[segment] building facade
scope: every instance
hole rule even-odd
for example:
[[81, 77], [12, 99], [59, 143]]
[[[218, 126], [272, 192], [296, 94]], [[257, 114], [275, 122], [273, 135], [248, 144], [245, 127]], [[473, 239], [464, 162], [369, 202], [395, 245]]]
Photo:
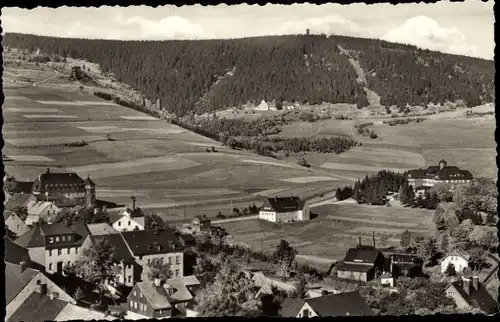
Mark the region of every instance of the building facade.
[[268, 198], [264, 203], [261, 208], [259, 212], [259, 219], [265, 220], [277, 223], [281, 223], [297, 221], [310, 220], [310, 214], [309, 209], [306, 202], [300, 200], [300, 198], [294, 196], [292, 197], [281, 198], [277, 197], [273, 198]]
[[24, 221], [20, 219], [18, 215], [13, 212], [9, 211], [4, 211], [4, 216], [5, 230], [9, 230], [15, 234], [16, 236], [20, 236], [24, 234], [29, 231], [29, 227], [28, 226]]
[[124, 210], [120, 212], [117, 216], [110, 216], [112, 223], [112, 227], [116, 230], [122, 232], [128, 231], [145, 230], [145, 216], [141, 209], [136, 206], [136, 201], [135, 197], [131, 197], [131, 205]]
[[455, 272], [460, 273], [462, 273], [465, 268], [469, 266], [468, 262], [469, 258], [469, 255], [465, 253], [455, 251], [443, 258], [441, 262], [441, 273], [445, 273], [449, 265], [451, 264], [454, 266]]
[[422, 169], [410, 170], [407, 174], [408, 183], [415, 188], [420, 187], [431, 187], [438, 183], [449, 183], [453, 185], [458, 185], [470, 183], [474, 179], [472, 173], [467, 170], [462, 170], [455, 166], [448, 166], [446, 160], [440, 160], [438, 166], [430, 166], [426, 169]]

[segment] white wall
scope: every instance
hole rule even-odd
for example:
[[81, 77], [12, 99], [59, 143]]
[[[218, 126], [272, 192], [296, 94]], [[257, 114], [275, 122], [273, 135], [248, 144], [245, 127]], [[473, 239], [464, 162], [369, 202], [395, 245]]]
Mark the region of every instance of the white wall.
[[122, 216], [121, 218], [114, 223], [113, 223], [112, 227], [116, 230], [121, 232], [124, 231], [132, 231], [137, 227], [139, 231], [140, 230], [145, 230], [144, 223], [144, 218], [142, 217], [135, 218], [131, 218], [127, 216]]
[[307, 304], [309, 303], [304, 303], [303, 307], [301, 309], [296, 317], [298, 318], [302, 318], [304, 315], [304, 310], [309, 310], [309, 317], [318, 317], [318, 316], [314, 310]]
[[468, 261], [463, 258], [459, 256], [455, 255], [449, 255], [442, 260], [441, 265], [441, 273], [445, 273], [446, 269], [451, 262], [455, 267], [455, 269], [457, 273], [461, 273], [465, 267], [468, 267]]
[[[172, 271], [172, 278], [179, 277], [183, 277], [184, 268], [183, 265], [183, 252], [171, 252], [173, 253], [162, 254], [158, 254], [143, 256], [142, 260], [137, 257], [136, 258], [137, 263], [143, 267], [142, 276], [142, 280], [148, 280], [148, 266], [147, 268], [148, 261], [156, 260], [162, 258], [163, 258], [164, 263], [169, 263]], [[176, 257], [180, 258], [179, 259], [179, 264], [176, 263]], [[177, 269], [178, 271], [178, 276], [175, 275]]]

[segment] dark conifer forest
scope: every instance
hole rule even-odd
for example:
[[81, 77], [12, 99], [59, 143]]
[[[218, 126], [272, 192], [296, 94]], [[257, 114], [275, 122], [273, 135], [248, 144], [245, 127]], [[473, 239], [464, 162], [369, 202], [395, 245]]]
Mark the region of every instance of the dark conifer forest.
[[[161, 99], [163, 108], [179, 116], [194, 113], [202, 113], [242, 105], [248, 102], [275, 101], [280, 107], [282, 102], [297, 102], [315, 104], [323, 102], [338, 103], [356, 103], [360, 109], [369, 104], [363, 87], [366, 86], [381, 96], [381, 104], [403, 107], [407, 104], [424, 105], [430, 102], [439, 103], [461, 99], [469, 106], [494, 101], [494, 83], [495, 67], [493, 61], [421, 50], [413, 46], [388, 43], [383, 41], [336, 36], [308, 35], [273, 36], [226, 40], [171, 41], [127, 41], [74, 39], [7, 33], [4, 37], [3, 45], [33, 51], [37, 49], [44, 53], [60, 55], [64, 57], [82, 58], [99, 64], [104, 73], [113, 72], [117, 80], [132, 86], [152, 100]], [[339, 46], [350, 51], [359, 62], [366, 75], [367, 85], [358, 83], [356, 72]]]

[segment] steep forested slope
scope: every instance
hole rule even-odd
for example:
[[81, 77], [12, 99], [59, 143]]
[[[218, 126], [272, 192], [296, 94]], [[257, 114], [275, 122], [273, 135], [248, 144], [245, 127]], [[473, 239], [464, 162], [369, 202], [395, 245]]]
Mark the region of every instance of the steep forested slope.
[[[43, 52], [82, 58], [99, 64], [104, 72], [113, 71], [118, 80], [133, 86], [152, 99], [161, 98], [163, 107], [179, 116], [193, 111], [202, 112], [240, 105], [249, 101], [258, 102], [263, 99], [269, 101], [308, 102], [312, 104], [323, 102], [340, 103], [357, 103], [359, 108], [368, 104], [363, 85], [356, 82], [357, 75], [346, 55], [340, 52], [338, 45], [353, 52], [367, 75], [367, 85], [381, 96], [381, 104], [403, 106], [410, 104], [443, 103], [447, 100], [463, 99], [468, 106], [494, 101], [494, 62], [466, 57], [449, 55], [418, 49], [412, 46], [387, 43], [382, 41], [335, 36], [307, 35], [260, 37], [229, 40], [175, 41], [126, 41], [71, 39], [7, 33], [4, 38], [4, 45], [23, 49], [34, 50], [38, 48]], [[224, 81], [216, 86], [216, 95], [206, 96], [217, 80], [225, 74]], [[202, 97], [208, 98], [208, 102], [196, 104]]]

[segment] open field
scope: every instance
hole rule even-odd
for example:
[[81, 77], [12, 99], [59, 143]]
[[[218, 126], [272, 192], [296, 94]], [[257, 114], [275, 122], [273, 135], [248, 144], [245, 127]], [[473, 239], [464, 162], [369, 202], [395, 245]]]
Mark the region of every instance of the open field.
[[[6, 98], [3, 110], [5, 122], [3, 132], [5, 143], [3, 154], [11, 159], [5, 162], [6, 172], [21, 180], [32, 180], [48, 167], [53, 171], [75, 171], [85, 178], [88, 174], [97, 184], [98, 198], [122, 204], [128, 202], [131, 195], [138, 195], [137, 203], [147, 211], [154, 211], [167, 218], [183, 218], [185, 206], [188, 218], [203, 213], [214, 216], [220, 211], [227, 214], [230, 207], [247, 207], [254, 202], [260, 205], [269, 189], [283, 189], [283, 194], [294, 194], [304, 197], [314, 197], [318, 192], [325, 193], [347, 183], [345, 180], [329, 180], [328, 184], [307, 178], [335, 177], [320, 169], [314, 170], [247, 152], [223, 147], [219, 143], [160, 120], [155, 119], [136, 111], [104, 101], [81, 90], [78, 85], [59, 79], [53, 82], [49, 80], [41, 85], [18, 87], [3, 88]], [[36, 70], [27, 70], [31, 82], [42, 82], [56, 74], [39, 71], [44, 77], [38, 76]], [[82, 141], [87, 143], [82, 146], [64, 146]], [[13, 72], [19, 79], [22, 70]], [[207, 152], [213, 145], [217, 152]]]
[[407, 229], [411, 232], [418, 235], [429, 235], [433, 233], [434, 227], [432, 220], [432, 211], [408, 208], [375, 207], [355, 204], [337, 204], [333, 205], [325, 205], [313, 208], [312, 213], [318, 216], [307, 222], [300, 222], [284, 225], [277, 225], [257, 220], [249, 220], [219, 224], [234, 236], [237, 242], [248, 245], [258, 250], [262, 249], [274, 252], [274, 248], [281, 239], [285, 239], [303, 255], [312, 255], [341, 260], [348, 248], [358, 244], [358, 237], [362, 237], [363, 244], [370, 244], [373, 232], [375, 232], [376, 242], [380, 246], [380, 238], [382, 234], [387, 235], [388, 239], [388, 245], [398, 246], [400, 234]]

